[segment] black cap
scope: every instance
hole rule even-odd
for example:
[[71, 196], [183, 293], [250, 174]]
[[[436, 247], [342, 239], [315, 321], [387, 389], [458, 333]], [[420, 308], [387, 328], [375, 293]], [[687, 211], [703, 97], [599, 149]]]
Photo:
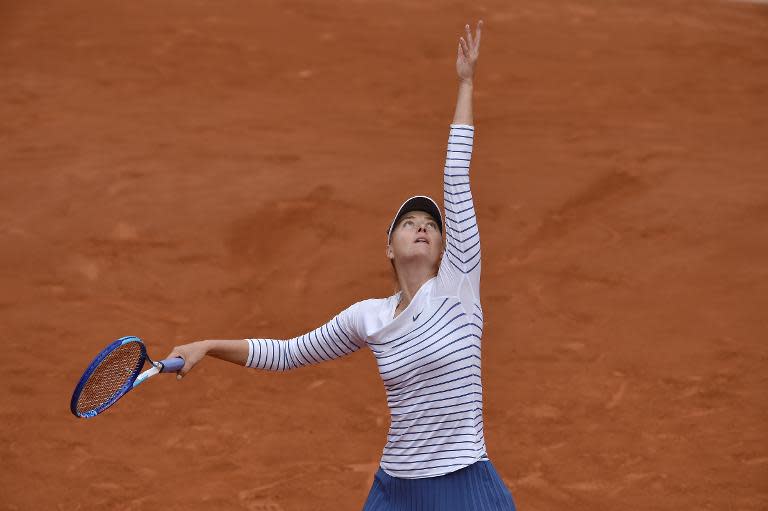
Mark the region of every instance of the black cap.
[[431, 215], [435, 220], [441, 233], [443, 232], [443, 224], [440, 209], [434, 200], [427, 196], [415, 196], [408, 199], [401, 205], [390, 226], [387, 232], [388, 242], [391, 241], [391, 235], [395, 226], [402, 216], [412, 211], [423, 211]]

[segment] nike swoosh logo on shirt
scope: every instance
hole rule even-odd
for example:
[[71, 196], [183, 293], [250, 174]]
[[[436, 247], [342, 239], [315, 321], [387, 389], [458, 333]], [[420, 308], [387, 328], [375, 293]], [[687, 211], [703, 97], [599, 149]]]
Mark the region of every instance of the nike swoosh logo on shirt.
[[413, 316], [413, 321], [416, 321], [421, 314], [421, 312], [419, 312], [419, 314]]

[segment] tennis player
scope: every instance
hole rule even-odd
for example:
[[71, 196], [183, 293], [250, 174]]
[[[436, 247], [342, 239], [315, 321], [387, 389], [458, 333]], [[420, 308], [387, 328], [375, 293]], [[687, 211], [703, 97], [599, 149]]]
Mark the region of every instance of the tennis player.
[[368, 346], [375, 356], [386, 391], [391, 418], [388, 440], [363, 511], [460, 510], [515, 510], [513, 498], [488, 457], [483, 430], [481, 370], [481, 346], [483, 315], [480, 299], [481, 245], [468, 177], [474, 138], [472, 105], [474, 73], [479, 53], [482, 24], [479, 20], [474, 37], [468, 24], [458, 42], [456, 66], [459, 81], [457, 105], [450, 129], [444, 173], [444, 222], [439, 206], [428, 196], [409, 197], [396, 211], [388, 228], [386, 255], [392, 266], [400, 290], [386, 298], [364, 300], [353, 304], [316, 330], [291, 339], [204, 340], [174, 348], [167, 357], [181, 356], [186, 361], [177, 378], [182, 378], [206, 355], [258, 369], [283, 371], [340, 357]]

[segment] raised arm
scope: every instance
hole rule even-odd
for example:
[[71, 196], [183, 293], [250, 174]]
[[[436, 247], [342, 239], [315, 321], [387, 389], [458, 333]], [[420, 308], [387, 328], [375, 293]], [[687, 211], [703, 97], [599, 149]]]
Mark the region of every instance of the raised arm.
[[460, 292], [469, 300], [470, 294], [466, 287], [471, 288], [471, 296], [479, 302], [480, 256], [480, 240], [470, 186], [469, 172], [474, 140], [472, 101], [474, 72], [478, 57], [482, 25], [482, 21], [478, 21], [475, 37], [471, 34], [469, 25], [465, 26], [466, 38], [460, 38], [456, 65], [459, 82], [458, 98], [449, 136], [444, 173], [444, 198], [446, 243], [445, 252], [438, 275], [443, 291], [448, 294]]
[[473, 118], [472, 103], [474, 72], [479, 55], [479, 51], [483, 22], [481, 19], [477, 25], [475, 37], [473, 37], [469, 24], [465, 25], [465, 32], [466, 38], [460, 37], [457, 50], [457, 55], [456, 68], [459, 81], [459, 87], [453, 124], [473, 125]]

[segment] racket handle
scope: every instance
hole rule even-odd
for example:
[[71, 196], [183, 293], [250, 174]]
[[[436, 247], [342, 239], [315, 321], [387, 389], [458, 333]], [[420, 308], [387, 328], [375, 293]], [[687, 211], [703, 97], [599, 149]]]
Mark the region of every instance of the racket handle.
[[180, 357], [175, 357], [159, 361], [160, 364], [162, 364], [162, 368], [160, 372], [163, 373], [176, 372], [183, 368], [184, 364], [184, 359]]

